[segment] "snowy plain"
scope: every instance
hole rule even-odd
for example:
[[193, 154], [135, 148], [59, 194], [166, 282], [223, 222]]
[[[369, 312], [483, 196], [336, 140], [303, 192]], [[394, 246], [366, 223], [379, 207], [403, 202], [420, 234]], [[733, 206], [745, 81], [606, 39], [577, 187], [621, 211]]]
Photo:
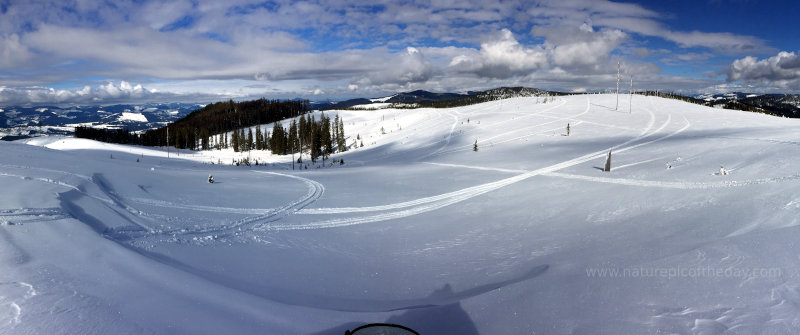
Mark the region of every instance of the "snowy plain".
[[[64, 137], [45, 137], [0, 144], [0, 334], [339, 334], [368, 322], [400, 323], [424, 334], [800, 334], [800, 120], [711, 108], [655, 97], [634, 96], [629, 110], [626, 96], [616, 111], [614, 95], [577, 95], [552, 98], [514, 98], [452, 109], [329, 111], [343, 117], [349, 150], [331, 157], [345, 163], [292, 170], [291, 157], [258, 152], [236, 153], [229, 150], [181, 151], [125, 146]], [[250, 156], [259, 166], [230, 166], [231, 161]], [[612, 151], [612, 172], [602, 172], [608, 150]], [[210, 173], [216, 183], [205, 182]]]

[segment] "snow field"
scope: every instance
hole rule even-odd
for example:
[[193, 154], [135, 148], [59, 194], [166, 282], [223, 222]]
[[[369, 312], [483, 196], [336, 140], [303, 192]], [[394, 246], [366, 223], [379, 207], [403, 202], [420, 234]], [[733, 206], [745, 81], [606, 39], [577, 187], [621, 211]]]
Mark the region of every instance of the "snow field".
[[[267, 165], [247, 168], [213, 164], [248, 155], [224, 150], [167, 154], [163, 149], [120, 146], [68, 138], [34, 139], [29, 144], [1, 143], [0, 180], [5, 191], [0, 199], [0, 252], [0, 295], [0, 329], [23, 333], [84, 327], [99, 331], [174, 333], [247, 332], [336, 334], [363, 322], [399, 322], [424, 333], [494, 334], [541, 333], [795, 333], [800, 327], [800, 288], [797, 252], [800, 168], [797, 120], [708, 108], [661, 98], [634, 96], [633, 110], [613, 110], [614, 95], [561, 96], [545, 104], [534, 98], [515, 98], [451, 109], [328, 111], [343, 117], [349, 145], [359, 133], [365, 145], [332, 155], [346, 164], [291, 172], [291, 157], [249, 152]], [[608, 150], [612, 150], [612, 172], [601, 171]], [[3, 283], [25, 283], [38, 293], [24, 300], [24, 286]], [[718, 175], [720, 165], [731, 171], [727, 176]], [[209, 173], [217, 182], [204, 182]]]

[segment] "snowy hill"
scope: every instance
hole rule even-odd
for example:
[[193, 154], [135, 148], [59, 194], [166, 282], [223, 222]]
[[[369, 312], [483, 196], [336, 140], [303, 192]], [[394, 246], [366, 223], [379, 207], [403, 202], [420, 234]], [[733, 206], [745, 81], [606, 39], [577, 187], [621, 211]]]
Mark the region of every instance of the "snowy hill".
[[[290, 156], [274, 156], [265, 152], [179, 151], [117, 145], [64, 137], [45, 137], [0, 144], [0, 287], [0, 333], [193, 333], [340, 334], [368, 322], [400, 323], [425, 334], [540, 334], [759, 333], [790, 334], [800, 332], [800, 164], [800, 120], [708, 107], [655, 97], [634, 96], [629, 111], [627, 98], [616, 111], [614, 95], [511, 98], [450, 109], [325, 111], [343, 117], [349, 151], [332, 155], [346, 163], [292, 172]], [[268, 164], [250, 167], [214, 164], [250, 155]], [[610, 150], [612, 171], [601, 171]], [[211, 173], [216, 183], [205, 182]]]

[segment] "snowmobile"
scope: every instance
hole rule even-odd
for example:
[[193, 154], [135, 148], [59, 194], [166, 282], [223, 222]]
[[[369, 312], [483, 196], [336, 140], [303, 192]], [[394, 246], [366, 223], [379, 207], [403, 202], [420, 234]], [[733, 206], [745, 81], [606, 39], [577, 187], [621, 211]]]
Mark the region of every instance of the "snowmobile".
[[404, 326], [394, 324], [380, 323], [372, 323], [374, 324], [369, 324], [358, 327], [351, 331], [347, 330], [344, 335], [418, 335], [420, 334], [411, 329]]

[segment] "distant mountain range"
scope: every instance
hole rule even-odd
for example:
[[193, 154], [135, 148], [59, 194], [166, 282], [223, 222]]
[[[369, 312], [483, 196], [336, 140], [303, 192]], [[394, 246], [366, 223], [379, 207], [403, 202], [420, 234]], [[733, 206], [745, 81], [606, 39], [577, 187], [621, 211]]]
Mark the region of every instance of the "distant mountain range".
[[741, 110], [764, 113], [778, 116], [794, 118], [800, 118], [800, 95], [788, 94], [765, 94], [761, 95], [757, 94], [736, 92], [721, 94], [705, 94], [694, 97], [705, 102], [705, 105]]
[[86, 126], [116, 129], [128, 129], [134, 131], [156, 128], [179, 119], [204, 106], [200, 104], [175, 103], [163, 104], [148, 103], [139, 105], [127, 104], [104, 106], [83, 106], [65, 107], [45, 106], [23, 107], [16, 106], [0, 108], [0, 137], [7, 140], [16, 138], [34, 136], [40, 134], [71, 134], [75, 126]]
[[312, 103], [310, 108], [319, 110], [336, 109], [344, 109], [356, 106], [368, 106], [376, 104], [387, 104], [387, 107], [393, 104], [398, 107], [407, 107], [411, 106], [422, 107], [453, 107], [496, 100], [515, 97], [543, 96], [548, 95], [560, 95], [561, 93], [542, 90], [533, 88], [519, 87], [501, 87], [484, 91], [470, 92], [465, 94], [457, 93], [437, 93], [420, 90], [409, 92], [399, 93], [388, 97], [370, 99], [362, 98], [352, 99], [339, 102], [319, 103]]
[[[0, 138], [7, 140], [44, 134], [71, 134], [76, 126], [85, 126], [114, 129], [127, 129], [137, 131], [157, 128], [180, 119], [192, 112], [204, 107], [204, 104], [171, 103], [167, 104], [148, 103], [139, 105], [133, 104], [123, 104], [107, 106], [86, 106], [64, 107], [45, 106], [23, 107], [16, 106], [0, 108]], [[437, 93], [421, 90], [400, 93], [382, 98], [359, 98], [336, 102], [313, 102], [308, 107], [313, 110], [344, 109], [356, 106], [367, 106], [374, 105], [408, 107], [454, 107], [514, 97], [559, 95], [563, 93], [523, 87], [502, 87], [479, 92], [457, 93]], [[786, 117], [800, 118], [800, 96], [789, 94], [758, 94], [733, 92], [722, 94], [703, 94], [692, 97], [695, 102], [710, 106], [750, 111]]]
[[339, 109], [343, 109], [361, 105], [369, 105], [375, 103], [406, 103], [404, 104], [452, 100], [468, 96], [470, 94], [446, 93], [437, 93], [420, 90], [401, 93], [386, 97], [369, 99], [365, 98], [358, 98], [337, 102], [312, 103], [310, 107], [316, 110]]

